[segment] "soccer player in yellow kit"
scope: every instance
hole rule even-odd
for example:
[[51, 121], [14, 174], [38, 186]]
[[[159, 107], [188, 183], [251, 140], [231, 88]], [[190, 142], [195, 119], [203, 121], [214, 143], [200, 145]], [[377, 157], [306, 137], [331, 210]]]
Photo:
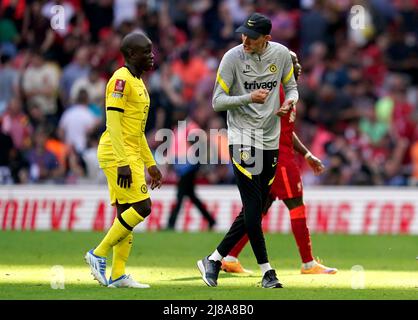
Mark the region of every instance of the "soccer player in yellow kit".
[[[162, 175], [157, 166], [148, 145], [145, 134], [145, 129], [150, 103], [150, 98], [141, 77], [142, 73], [151, 69], [153, 65], [152, 41], [145, 35], [134, 31], [123, 38], [120, 49], [125, 59], [125, 66], [117, 69], [107, 84], [106, 91], [106, 130], [101, 136], [98, 148], [98, 156], [99, 164], [106, 176], [112, 205], [117, 205], [117, 215], [111, 227], [99, 245], [86, 253], [85, 260], [90, 266], [92, 274], [97, 281], [102, 285], [114, 288], [128, 287], [135, 288], [148, 288], [149, 285], [136, 282], [131, 276], [125, 273], [125, 266], [131, 250], [133, 237], [133, 228], [144, 220], [151, 212], [151, 202], [145, 178], [144, 165], [151, 178], [150, 185], [152, 189], [161, 186]], [[111, 277], [107, 281], [106, 272], [106, 258], [111, 248], [113, 248], [113, 256]]]

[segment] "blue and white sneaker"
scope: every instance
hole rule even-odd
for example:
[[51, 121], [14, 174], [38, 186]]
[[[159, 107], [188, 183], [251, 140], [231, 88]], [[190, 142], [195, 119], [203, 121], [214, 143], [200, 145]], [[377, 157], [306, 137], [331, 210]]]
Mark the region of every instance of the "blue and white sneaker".
[[146, 284], [142, 284], [138, 282], [137, 282], [129, 275], [122, 275], [122, 276], [114, 280], [113, 281], [110, 277], [108, 287], [111, 288], [150, 288], [150, 285]]
[[91, 270], [91, 274], [93, 275], [94, 279], [98, 281], [100, 285], [107, 286], [108, 282], [106, 276], [106, 258], [97, 256], [93, 254], [93, 249], [92, 249], [86, 253], [85, 258], [86, 263], [90, 266]]

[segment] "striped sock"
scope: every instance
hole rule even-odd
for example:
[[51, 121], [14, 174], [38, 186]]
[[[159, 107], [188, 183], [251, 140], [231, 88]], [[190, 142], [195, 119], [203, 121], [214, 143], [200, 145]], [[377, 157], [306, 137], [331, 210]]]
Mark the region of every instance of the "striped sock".
[[113, 224], [100, 244], [96, 248], [93, 252], [96, 255], [102, 257], [107, 257], [108, 251], [114, 246], [125, 238], [132, 230], [135, 226], [144, 220], [144, 219], [132, 206], [122, 213], [120, 218], [116, 218], [113, 223]]

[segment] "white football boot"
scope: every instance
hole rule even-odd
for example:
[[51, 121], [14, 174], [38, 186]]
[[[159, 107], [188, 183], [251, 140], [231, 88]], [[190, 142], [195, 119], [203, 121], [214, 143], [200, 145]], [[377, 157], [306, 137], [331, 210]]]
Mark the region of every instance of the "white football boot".
[[91, 273], [96, 281], [97, 280], [100, 284], [104, 286], [108, 286], [108, 282], [106, 276], [106, 258], [97, 256], [93, 254], [93, 249], [86, 253], [85, 258], [86, 263], [90, 266], [91, 272]]
[[140, 289], [146, 288], [150, 288], [150, 285], [146, 284], [142, 284], [138, 282], [135, 281], [131, 276], [132, 275], [122, 275], [122, 276], [114, 280], [113, 281], [110, 277], [108, 287], [111, 288], [142, 288]]

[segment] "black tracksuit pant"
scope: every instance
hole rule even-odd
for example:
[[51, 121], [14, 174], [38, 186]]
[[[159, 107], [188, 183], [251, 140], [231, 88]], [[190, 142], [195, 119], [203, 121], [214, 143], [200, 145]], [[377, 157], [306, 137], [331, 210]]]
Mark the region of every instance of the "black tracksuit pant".
[[241, 213], [237, 216], [229, 230], [217, 248], [218, 252], [223, 256], [226, 256], [238, 241], [247, 233], [258, 264], [268, 263], [268, 258], [262, 226], [262, 215], [263, 209], [267, 201], [271, 185], [274, 179], [278, 156], [278, 150], [261, 150], [253, 147], [234, 145], [230, 145], [230, 155], [232, 159], [237, 185], [239, 190], [243, 206]]

